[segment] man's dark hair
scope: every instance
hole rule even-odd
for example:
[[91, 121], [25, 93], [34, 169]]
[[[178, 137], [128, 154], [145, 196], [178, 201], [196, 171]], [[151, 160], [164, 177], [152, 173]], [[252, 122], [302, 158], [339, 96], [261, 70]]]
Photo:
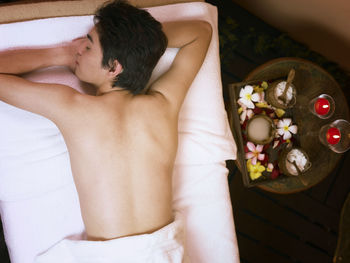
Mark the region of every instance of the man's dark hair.
[[162, 30], [161, 24], [157, 21], [146, 11], [135, 7], [122, 0], [115, 0], [104, 5], [98, 9], [94, 17], [95, 24], [103, 52], [102, 67], [113, 68], [112, 62], [116, 59], [123, 67], [123, 71], [118, 75], [113, 83], [113, 87], [117, 86], [128, 90], [134, 94], [140, 94], [145, 93], [147, 84], [151, 76], [152, 72], [158, 61], [167, 48], [167, 38]]

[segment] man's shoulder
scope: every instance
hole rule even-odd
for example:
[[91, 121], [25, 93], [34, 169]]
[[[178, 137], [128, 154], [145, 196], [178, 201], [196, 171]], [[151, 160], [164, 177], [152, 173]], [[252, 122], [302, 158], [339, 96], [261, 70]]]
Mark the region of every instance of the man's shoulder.
[[135, 104], [147, 106], [160, 106], [164, 103], [163, 107], [166, 107], [166, 102], [167, 102], [166, 98], [161, 92], [155, 91], [154, 91], [150, 89], [144, 94], [131, 95], [131, 96], [129, 100], [131, 104]]
[[159, 122], [163, 120], [169, 121], [177, 118], [172, 110], [171, 103], [159, 92], [152, 92], [152, 91], [145, 94], [132, 96], [129, 101], [123, 102], [118, 107], [120, 111], [124, 114], [133, 118], [133, 120], [138, 120], [141, 122], [152, 122], [156, 121]]

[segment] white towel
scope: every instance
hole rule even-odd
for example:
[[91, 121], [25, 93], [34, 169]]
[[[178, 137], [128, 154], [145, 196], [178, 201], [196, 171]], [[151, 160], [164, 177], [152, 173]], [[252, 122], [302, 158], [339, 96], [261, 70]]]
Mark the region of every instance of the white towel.
[[174, 222], [150, 234], [145, 234], [119, 238], [106, 241], [96, 241], [74, 240], [68, 238], [61, 241], [57, 244], [41, 255], [39, 255], [33, 263], [110, 263], [114, 262], [129, 263], [183, 263], [185, 258], [184, 251], [184, 232], [182, 220], [177, 218]]

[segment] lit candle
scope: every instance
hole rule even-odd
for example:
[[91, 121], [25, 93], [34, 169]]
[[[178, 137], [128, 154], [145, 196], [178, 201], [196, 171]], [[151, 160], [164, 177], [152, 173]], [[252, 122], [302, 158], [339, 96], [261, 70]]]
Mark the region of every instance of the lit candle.
[[327, 141], [328, 143], [333, 145], [338, 143], [340, 141], [341, 135], [339, 129], [335, 128], [336, 127], [333, 127], [329, 128], [326, 134]]
[[318, 99], [317, 99], [314, 106], [315, 108], [316, 113], [320, 115], [326, 115], [330, 110], [330, 104], [328, 100], [324, 98], [320, 98]]

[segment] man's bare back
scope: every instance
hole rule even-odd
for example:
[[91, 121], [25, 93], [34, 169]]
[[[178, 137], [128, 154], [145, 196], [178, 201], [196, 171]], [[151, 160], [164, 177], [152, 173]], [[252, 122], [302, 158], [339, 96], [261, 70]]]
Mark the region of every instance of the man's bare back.
[[[172, 190], [171, 185], [173, 164], [176, 155], [177, 143], [177, 121], [176, 116], [170, 117], [169, 110], [163, 97], [157, 94], [151, 95], [142, 95], [135, 98], [126, 91], [113, 91], [102, 96], [80, 98], [86, 106], [87, 118], [81, 118], [81, 113], [72, 112], [70, 120], [62, 124], [58, 123], [66, 142], [70, 155], [72, 169], [79, 195], [83, 217], [89, 239], [110, 239], [123, 236], [152, 232], [168, 224], [173, 220], [171, 203], [172, 199]], [[85, 109], [78, 107], [77, 112]]]

